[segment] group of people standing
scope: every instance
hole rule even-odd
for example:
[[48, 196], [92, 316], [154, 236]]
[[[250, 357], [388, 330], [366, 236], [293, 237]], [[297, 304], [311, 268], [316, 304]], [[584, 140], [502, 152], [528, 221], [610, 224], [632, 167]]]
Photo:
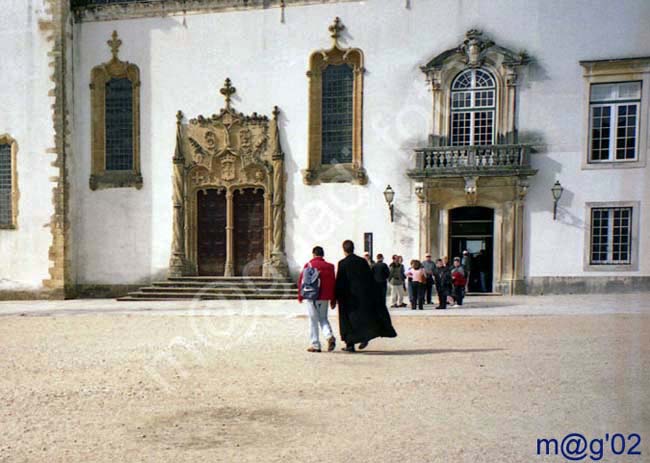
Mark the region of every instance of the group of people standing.
[[391, 308], [407, 307], [404, 298], [407, 293], [411, 310], [423, 310], [424, 303], [432, 304], [434, 287], [438, 297], [438, 304], [436, 309], [446, 309], [450, 302], [454, 307], [462, 306], [469, 279], [469, 268], [471, 264], [471, 258], [468, 252], [464, 250], [462, 260], [459, 256], [454, 258], [451, 265], [447, 256], [433, 260], [431, 254], [427, 253], [422, 261], [415, 259], [411, 261], [408, 269], [404, 266], [402, 256], [393, 255], [390, 265], [384, 264], [382, 254], [377, 254], [377, 261], [373, 262], [368, 255], [364, 256], [371, 267], [376, 281], [383, 284], [385, 297], [388, 289], [390, 287]]
[[[342, 245], [345, 258], [338, 262], [338, 269], [324, 259], [324, 250], [320, 245], [312, 249], [312, 259], [306, 263], [300, 275], [298, 300], [307, 302], [310, 322], [310, 345], [307, 352], [322, 352], [320, 337], [321, 330], [327, 341], [327, 351], [334, 351], [336, 344], [336, 339], [328, 319], [328, 305], [333, 311], [338, 305], [340, 338], [345, 342], [344, 352], [356, 352], [355, 344], [360, 349], [364, 349], [372, 339], [379, 337], [397, 337], [386, 304], [390, 287], [391, 308], [406, 307], [404, 300], [407, 293], [411, 310], [422, 310], [425, 303], [432, 304], [435, 287], [438, 300], [437, 310], [444, 310], [450, 305], [454, 307], [462, 306], [472, 270], [472, 257], [466, 249], [460, 257], [454, 257], [451, 264], [447, 256], [434, 260], [428, 252], [422, 260], [413, 259], [406, 269], [401, 256], [393, 254], [391, 264], [385, 264], [383, 254], [377, 254], [375, 262], [367, 252], [362, 259], [354, 253], [354, 243], [347, 239]], [[485, 276], [479, 270], [478, 277], [482, 290], [485, 291]]]
[[327, 351], [333, 351], [337, 342], [328, 319], [328, 305], [333, 311], [338, 305], [340, 338], [345, 342], [344, 352], [356, 352], [355, 344], [360, 349], [366, 348], [371, 340], [378, 337], [397, 337], [386, 304], [386, 285], [378, 281], [378, 273], [383, 275], [383, 267], [374, 268], [368, 265], [367, 260], [354, 254], [354, 243], [347, 239], [342, 245], [345, 258], [339, 261], [335, 274], [334, 265], [324, 260], [324, 250], [320, 245], [312, 249], [312, 259], [306, 263], [300, 275], [298, 286], [298, 301], [307, 301], [310, 324], [310, 345], [307, 352], [322, 352], [319, 332], [322, 331], [327, 341]]

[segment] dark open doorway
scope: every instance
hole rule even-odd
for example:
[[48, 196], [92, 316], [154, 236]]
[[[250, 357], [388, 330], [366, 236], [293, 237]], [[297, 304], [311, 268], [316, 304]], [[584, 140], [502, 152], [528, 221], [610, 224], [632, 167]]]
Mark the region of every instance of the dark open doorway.
[[202, 276], [223, 276], [226, 262], [226, 195], [224, 189], [209, 189], [197, 191], [197, 246], [198, 274]]
[[461, 207], [450, 210], [449, 218], [450, 258], [463, 256], [463, 251], [467, 250], [470, 256], [470, 266], [468, 290], [472, 292], [491, 292], [493, 275], [493, 249], [494, 209], [482, 207]]

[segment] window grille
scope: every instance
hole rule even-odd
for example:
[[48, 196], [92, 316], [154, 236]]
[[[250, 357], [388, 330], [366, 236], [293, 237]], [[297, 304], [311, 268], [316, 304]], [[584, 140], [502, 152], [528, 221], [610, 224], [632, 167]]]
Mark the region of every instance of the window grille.
[[322, 79], [322, 164], [352, 163], [353, 107], [353, 69], [346, 64], [328, 66], [323, 72]]
[[469, 69], [458, 75], [452, 84], [451, 95], [451, 119], [450, 140], [452, 146], [483, 145], [494, 144], [494, 125], [496, 106], [496, 83], [491, 74], [481, 69]]
[[0, 144], [0, 225], [12, 225], [13, 221], [13, 203], [12, 205], [13, 177], [12, 155], [11, 144]]
[[627, 264], [631, 264], [631, 246], [632, 208], [627, 207], [623, 208], [592, 208], [591, 213], [591, 245], [590, 258], [591, 264], [598, 265], [606, 265]]
[[637, 159], [638, 134], [639, 130], [639, 116], [641, 89], [641, 82], [627, 82], [621, 83], [593, 84], [590, 89], [590, 154], [589, 161], [594, 163], [606, 161], [632, 161]]
[[106, 147], [106, 171], [123, 170], [131, 170], [133, 166], [133, 106], [132, 102], [133, 88], [131, 81], [126, 78], [111, 78], [106, 85], [105, 101]]

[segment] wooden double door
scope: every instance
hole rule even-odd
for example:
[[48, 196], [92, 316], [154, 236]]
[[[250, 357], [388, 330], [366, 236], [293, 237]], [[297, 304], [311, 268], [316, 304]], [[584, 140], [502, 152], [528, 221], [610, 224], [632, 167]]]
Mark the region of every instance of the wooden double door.
[[[224, 189], [210, 189], [197, 191], [197, 254], [198, 274], [204, 276], [224, 276], [230, 266], [232, 276], [262, 276], [262, 270], [264, 251], [264, 194], [260, 189], [244, 188], [235, 190], [231, 200], [228, 199]], [[229, 225], [229, 211], [232, 223], [230, 224], [232, 236], [230, 246], [228, 241]]]

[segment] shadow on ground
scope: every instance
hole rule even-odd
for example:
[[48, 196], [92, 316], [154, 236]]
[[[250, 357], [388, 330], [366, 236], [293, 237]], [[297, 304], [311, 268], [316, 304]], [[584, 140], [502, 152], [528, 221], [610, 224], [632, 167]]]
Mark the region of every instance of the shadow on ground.
[[[365, 350], [355, 352], [357, 353], [367, 355], [396, 356], [406, 356], [429, 355], [453, 353], [469, 353], [492, 352], [506, 350], [501, 348], [490, 348], [488, 349], [410, 349], [378, 351]], [[348, 354], [345, 352], [337, 352], [343, 354]]]

